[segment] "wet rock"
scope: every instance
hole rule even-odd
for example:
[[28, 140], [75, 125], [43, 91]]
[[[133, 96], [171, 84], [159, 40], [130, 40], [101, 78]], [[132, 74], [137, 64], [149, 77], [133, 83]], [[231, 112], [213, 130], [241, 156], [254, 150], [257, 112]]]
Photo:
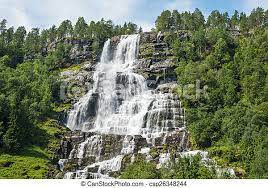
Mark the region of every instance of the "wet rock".
[[148, 144], [146, 138], [144, 138], [140, 135], [136, 135], [138, 136], [135, 136], [135, 147], [136, 145], [134, 152], [138, 152], [138, 151], [142, 149], [140, 148], [147, 147], [148, 147]]
[[174, 71], [174, 64], [175, 60], [174, 59], [172, 50], [169, 46], [164, 40], [166, 33], [146, 32], [141, 34], [140, 38], [139, 53], [139, 58], [137, 64], [135, 68], [135, 72], [144, 75], [145, 78], [147, 78], [147, 86], [152, 88], [156, 88], [158, 84], [176, 81], [176, 75]]
[[2, 162], [0, 162], [0, 166], [3, 167], [8, 167], [13, 166], [11, 165], [15, 162], [9, 161], [4, 162], [6, 161]]
[[176, 83], [167, 83], [159, 85], [158, 84], [158, 88], [157, 86], [156, 91], [163, 93], [173, 93], [176, 89], [178, 86]]
[[149, 43], [156, 43], [157, 41], [157, 34], [159, 33], [155, 32], [145, 32], [141, 34], [140, 39], [140, 44]]
[[69, 140], [63, 139], [60, 144], [60, 149], [58, 151], [59, 158], [63, 159], [67, 159], [72, 149], [72, 142]]
[[62, 79], [61, 92], [61, 96], [65, 103], [74, 103], [76, 102], [84, 95], [90, 90], [92, 89], [93, 85], [93, 79], [94, 65], [86, 63], [81, 67], [76, 69], [78, 70], [69, 69], [62, 71], [60, 75]]

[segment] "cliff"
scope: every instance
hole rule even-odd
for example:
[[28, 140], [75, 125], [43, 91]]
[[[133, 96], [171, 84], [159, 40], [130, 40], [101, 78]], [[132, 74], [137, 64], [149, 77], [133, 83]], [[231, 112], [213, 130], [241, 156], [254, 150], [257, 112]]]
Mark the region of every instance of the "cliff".
[[[143, 119], [143, 129], [150, 132], [144, 132], [145, 137], [141, 135], [109, 134], [87, 133], [79, 131], [71, 131], [66, 134], [66, 139], [62, 143], [61, 148], [58, 153], [60, 159], [59, 163], [60, 167], [63, 171], [63, 174], [58, 174], [57, 178], [63, 177], [68, 178], [82, 177], [91, 178], [95, 178], [112, 176], [115, 177], [119, 175], [121, 170], [129, 164], [129, 160], [139, 156], [145, 159], [153, 161], [161, 166], [162, 162], [180, 155], [176, 153], [185, 150], [188, 146], [187, 132], [185, 129], [184, 111], [177, 96], [173, 93], [176, 87], [176, 77], [174, 71], [174, 58], [172, 54], [172, 50], [164, 40], [164, 35], [160, 33], [150, 32], [146, 33], [142, 33], [139, 38], [137, 51], [138, 53], [133, 71], [138, 75], [142, 75], [149, 90], [155, 93], [156, 99], [151, 102]], [[93, 75], [96, 70], [96, 62], [89, 62], [88, 59], [84, 59], [85, 62], [81, 63], [81, 66], [64, 70], [61, 74], [67, 85], [77, 88], [75, 92], [66, 94], [65, 101], [74, 104], [89, 90], [88, 86], [93, 84]], [[96, 121], [96, 111], [93, 109], [97, 109], [99, 104], [97, 102], [99, 94], [97, 91], [94, 98], [91, 97], [87, 106], [86, 114], [89, 119], [86, 125], [91, 127], [93, 122]], [[138, 77], [131, 81], [128, 75], [123, 75], [118, 71], [116, 80], [116, 84], [123, 84], [123, 87], [129, 87], [132, 83], [134, 88], [138, 88]], [[117, 50], [120, 41], [120, 37], [112, 37], [110, 44], [110, 49], [113, 54]], [[124, 93], [124, 88], [119, 89], [119, 85], [115, 87], [119, 95], [118, 102], [120, 105], [126, 99], [120, 95]], [[153, 136], [153, 130], [161, 130], [158, 135]], [[151, 127], [147, 130], [144, 128], [149, 125]], [[127, 55], [122, 52], [123, 58]]]

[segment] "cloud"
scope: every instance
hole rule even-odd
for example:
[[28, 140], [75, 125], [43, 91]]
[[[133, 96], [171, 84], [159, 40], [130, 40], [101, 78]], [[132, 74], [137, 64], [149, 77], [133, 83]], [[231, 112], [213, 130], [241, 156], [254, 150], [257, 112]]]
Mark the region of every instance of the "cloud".
[[21, 25], [25, 26], [28, 31], [32, 26], [30, 20], [27, 15], [24, 11], [16, 8], [11, 8], [7, 10], [6, 8], [0, 7], [0, 10], [1, 14], [6, 15], [4, 16], [1, 15], [2, 20], [3, 19], [7, 19], [9, 24], [7, 25], [11, 26], [11, 25], [15, 27], [21, 26]]
[[30, 29], [32, 27], [31, 22], [31, 20], [29, 16], [26, 12], [22, 5], [20, 7], [22, 1], [18, 2], [15, 7], [14, 5], [13, 7], [14, 0], [6, 1], [8, 0], [0, 0], [0, 18], [1, 20], [4, 19], [8, 20], [8, 25], [11, 26], [11, 25], [15, 27], [22, 26], [22, 25], [26, 27], [26, 29]]
[[135, 6], [135, 0], [117, 0], [113, 1], [101, 0], [80, 0], [72, 1], [60, 0], [54, 1], [56, 0], [47, 0], [44, 6], [38, 5], [37, 1], [33, 1], [38, 9], [34, 10], [35, 14], [41, 13], [41, 17], [48, 16], [51, 20], [56, 18], [56, 19], [61, 21], [64, 19], [74, 19], [80, 17], [78, 16], [83, 16], [87, 19], [95, 20], [100, 18], [111, 19], [115, 21], [119, 21], [123, 18], [128, 17], [132, 12], [132, 7]]
[[[16, 27], [22, 25], [26, 26], [28, 30], [33, 27], [47, 28], [52, 26], [53, 24], [58, 25], [64, 20], [68, 19], [75, 23], [78, 17], [83, 16], [87, 21], [105, 19], [110, 19], [117, 24], [122, 24], [127, 21], [131, 21], [143, 27], [143, 31], [149, 31], [154, 26], [154, 22], [157, 17], [162, 11], [167, 9], [172, 10], [176, 9], [181, 12], [184, 11], [194, 11], [194, 8], [199, 7], [205, 15], [209, 14], [208, 10], [213, 9], [219, 9], [222, 4], [214, 4], [212, 0], [154, 0], [48, 0], [44, 1], [40, 0], [0, 0], [0, 19], [4, 18], [8, 20], [9, 26], [11, 25]], [[240, 0], [233, 4], [225, 4], [225, 10], [231, 10], [235, 7], [248, 13], [254, 8], [260, 6], [266, 9], [268, 8], [268, 0]]]
[[24, 25], [28, 28], [33, 27], [39, 27], [44, 28], [49, 27], [53, 24], [60, 24], [63, 20], [68, 19], [75, 22], [78, 17], [83, 16], [87, 20], [100, 20], [101, 18], [110, 19], [117, 23], [122, 23], [128, 19], [132, 15], [136, 5], [140, 1], [134, 0], [112, 0], [114, 1], [106, 0], [51, 0], [42, 1], [36, 0], [0, 0], [0, 17], [7, 19], [9, 23], [16, 26], [20, 25]]

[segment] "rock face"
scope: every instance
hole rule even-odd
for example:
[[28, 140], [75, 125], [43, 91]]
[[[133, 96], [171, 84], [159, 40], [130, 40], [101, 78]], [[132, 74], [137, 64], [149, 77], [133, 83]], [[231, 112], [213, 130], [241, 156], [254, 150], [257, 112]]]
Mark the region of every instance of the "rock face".
[[[74, 64], [79, 64], [84, 62], [87, 61], [92, 63], [96, 61], [98, 54], [96, 55], [93, 54], [92, 46], [93, 42], [91, 39], [83, 39], [67, 38], [63, 38], [55, 42], [49, 43], [47, 43], [41, 50], [40, 55], [45, 56], [59, 48], [64, 51], [65, 55], [65, 56], [60, 66], [65, 68], [70, 66]], [[26, 54], [24, 58], [25, 60], [34, 59], [37, 54]]]
[[74, 69], [70, 68], [65, 70], [61, 72], [62, 83], [61, 96], [65, 103], [72, 103], [72, 104], [76, 102], [91, 89], [92, 89], [93, 81], [93, 73], [95, 69], [95, 63], [93, 63], [89, 61], [85, 61], [78, 66], [78, 68]]
[[148, 87], [156, 88], [158, 84], [162, 84], [168, 82], [176, 82], [176, 76], [174, 72], [174, 57], [172, 53], [172, 50], [164, 40], [165, 35], [161, 33], [151, 32], [141, 34], [138, 60], [139, 62], [137, 67], [135, 71], [142, 74], [148, 81]]
[[67, 57], [64, 62], [64, 66], [67, 67], [73, 64], [78, 64], [87, 61], [93, 62], [94, 61], [94, 57], [92, 51], [92, 47], [93, 41], [88, 39], [78, 39], [64, 38], [54, 43], [52, 43], [43, 48], [42, 53], [44, 55], [48, 54], [50, 52], [55, 50], [58, 45], [62, 45], [62, 44], [68, 49], [66, 49], [68, 53], [66, 56]]

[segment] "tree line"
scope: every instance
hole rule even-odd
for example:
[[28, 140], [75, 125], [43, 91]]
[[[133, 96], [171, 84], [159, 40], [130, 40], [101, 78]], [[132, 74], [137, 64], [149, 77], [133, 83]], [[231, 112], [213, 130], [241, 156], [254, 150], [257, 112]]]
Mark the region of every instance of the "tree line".
[[116, 35], [130, 34], [135, 33], [141, 31], [141, 27], [139, 30], [136, 24], [129, 22], [122, 25], [116, 25], [110, 20], [107, 21], [103, 19], [97, 22], [93, 21], [87, 23], [83, 17], [79, 17], [77, 21], [74, 26], [70, 20], [64, 20], [57, 28], [54, 24], [51, 28], [41, 30], [38, 28], [32, 28], [31, 31], [27, 32], [24, 26], [18, 27], [15, 31], [14, 27], [7, 28], [7, 20], [3, 19], [0, 23], [0, 56], [7, 55], [11, 58], [11, 62], [13, 67], [17, 65], [18, 63], [22, 63], [24, 59], [24, 55], [28, 55], [32, 56], [40, 53], [42, 49], [50, 44], [61, 40], [65, 38], [88, 39], [93, 40], [93, 47], [95, 52], [99, 53], [101, 49], [104, 42], [109, 38]]
[[244, 12], [239, 13], [236, 9], [231, 17], [227, 12], [221, 13], [217, 10], [212, 11], [206, 21], [204, 16], [201, 11], [197, 8], [192, 12], [187, 12], [187, 11], [180, 13], [176, 10], [171, 11], [167, 10], [163, 11], [160, 16], [157, 17], [156, 22], [156, 29], [159, 31], [167, 31], [188, 30], [193, 31], [197, 30], [201, 28], [209, 28], [222, 27], [231, 30], [238, 30], [242, 32], [248, 32], [252, 29], [263, 26], [267, 26], [268, 22], [268, 11], [262, 8], [258, 7], [252, 11], [248, 17]]

